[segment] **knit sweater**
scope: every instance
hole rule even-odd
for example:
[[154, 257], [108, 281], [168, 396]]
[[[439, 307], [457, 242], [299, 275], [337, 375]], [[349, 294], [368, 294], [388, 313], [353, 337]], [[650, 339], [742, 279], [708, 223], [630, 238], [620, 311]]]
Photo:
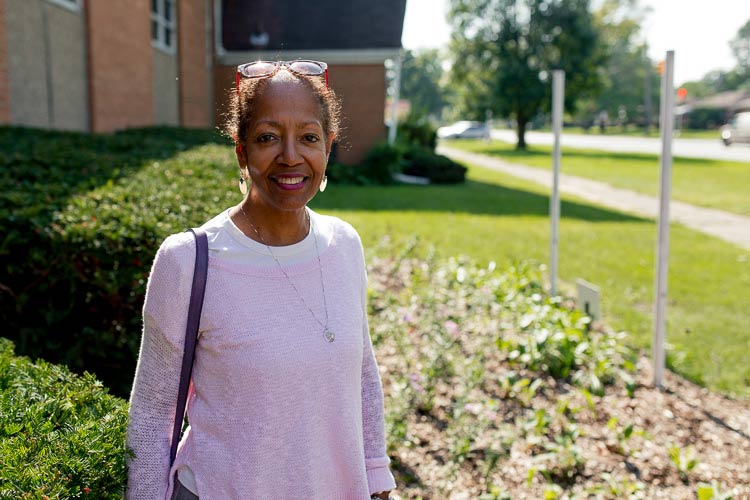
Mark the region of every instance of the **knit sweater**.
[[[127, 443], [136, 455], [129, 462], [128, 500], [170, 498], [175, 471], [187, 465], [193, 473], [201, 500], [222, 499], [345, 499], [360, 500], [369, 498], [370, 493], [395, 488], [385, 449], [382, 389], [368, 331], [365, 302], [366, 284], [362, 246], [354, 229], [342, 221], [310, 212], [313, 226], [327, 236], [318, 259], [299, 262], [284, 268], [301, 297], [278, 267], [210, 257], [207, 284], [187, 409], [190, 425], [180, 443], [175, 464], [169, 468], [169, 449], [176, 402], [195, 252], [193, 237], [187, 232], [168, 237], [158, 251], [149, 280], [145, 304], [142, 345], [131, 398]], [[334, 343], [326, 340], [319, 322], [325, 322], [325, 302], [328, 306], [328, 328], [335, 333]]]

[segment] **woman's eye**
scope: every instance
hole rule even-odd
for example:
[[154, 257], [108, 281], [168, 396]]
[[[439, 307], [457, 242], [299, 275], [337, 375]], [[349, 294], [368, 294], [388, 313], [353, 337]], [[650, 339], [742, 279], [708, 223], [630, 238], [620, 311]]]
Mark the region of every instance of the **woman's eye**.
[[319, 137], [317, 135], [313, 134], [307, 134], [304, 136], [304, 140], [308, 142], [317, 142], [319, 141]]
[[260, 143], [266, 143], [272, 141], [275, 137], [271, 134], [260, 134], [262, 135], [258, 136], [257, 141]]

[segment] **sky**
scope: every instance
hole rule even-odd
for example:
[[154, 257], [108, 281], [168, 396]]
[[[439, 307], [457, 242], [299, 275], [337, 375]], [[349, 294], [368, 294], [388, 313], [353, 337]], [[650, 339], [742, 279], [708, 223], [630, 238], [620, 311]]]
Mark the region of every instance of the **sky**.
[[[665, 59], [666, 50], [675, 50], [675, 84], [679, 85], [687, 81], [698, 80], [710, 71], [717, 69], [729, 70], [736, 65], [728, 43], [743, 24], [750, 19], [750, 0], [640, 0], [640, 6], [652, 8], [642, 28], [649, 45], [649, 54], [654, 61]], [[446, 46], [450, 36], [450, 29], [446, 20], [447, 0], [407, 0], [402, 41], [403, 47], [411, 49]]]

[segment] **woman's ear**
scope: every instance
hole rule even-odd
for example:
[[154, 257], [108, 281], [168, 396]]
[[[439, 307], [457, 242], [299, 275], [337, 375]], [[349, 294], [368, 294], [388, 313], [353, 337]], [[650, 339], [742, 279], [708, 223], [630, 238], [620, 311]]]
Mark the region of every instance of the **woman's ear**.
[[335, 137], [335, 135], [333, 132], [329, 133], [326, 142], [326, 158], [328, 159], [330, 155], [332, 149], [332, 145]]
[[241, 143], [237, 142], [235, 146], [235, 151], [238, 163], [240, 170], [244, 170], [247, 166], [247, 159], [246, 152], [244, 147]]

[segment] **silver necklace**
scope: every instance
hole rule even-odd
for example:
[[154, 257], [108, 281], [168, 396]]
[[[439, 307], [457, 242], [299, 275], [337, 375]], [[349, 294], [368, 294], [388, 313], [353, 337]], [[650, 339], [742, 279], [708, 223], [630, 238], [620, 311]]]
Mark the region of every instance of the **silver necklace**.
[[241, 203], [240, 208], [247, 222], [259, 238], [261, 242], [265, 245], [269, 253], [286, 279], [291, 285], [304, 305], [322, 329], [324, 338], [330, 343], [335, 340], [335, 334], [328, 326], [329, 320], [326, 295], [321, 262], [317, 238], [317, 234], [313, 226], [308, 212], [305, 210], [306, 218], [309, 230], [312, 234], [315, 245], [319, 268], [321, 286], [324, 303], [325, 317], [325, 323], [321, 322], [307, 303], [299, 290], [271, 249], [257, 228], [250, 220], [246, 214]]

